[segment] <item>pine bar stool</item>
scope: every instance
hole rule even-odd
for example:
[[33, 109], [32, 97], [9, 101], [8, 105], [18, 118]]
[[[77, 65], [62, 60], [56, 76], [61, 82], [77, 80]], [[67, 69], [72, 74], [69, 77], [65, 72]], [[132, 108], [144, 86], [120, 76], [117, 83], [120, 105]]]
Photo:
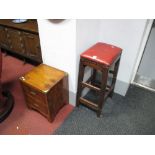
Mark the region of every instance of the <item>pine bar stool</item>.
[[[77, 108], [80, 104], [82, 104], [96, 111], [97, 113], [97, 117], [101, 117], [100, 116], [102, 109], [103, 104], [107, 97], [112, 97], [116, 80], [122, 50], [121, 48], [108, 44], [99, 42], [84, 52], [80, 55], [80, 62], [79, 69], [78, 84], [76, 100], [76, 104]], [[94, 90], [98, 94], [98, 98], [97, 103], [88, 100], [83, 97], [82, 96], [82, 92], [84, 88], [88, 88]], [[92, 67], [93, 71], [90, 77], [85, 83], [84, 80], [84, 75], [85, 67], [87, 66]], [[96, 77], [96, 71], [100, 71], [102, 75], [100, 83], [95, 83]], [[112, 81], [110, 85], [107, 84], [109, 75], [110, 73], [112, 77]]]

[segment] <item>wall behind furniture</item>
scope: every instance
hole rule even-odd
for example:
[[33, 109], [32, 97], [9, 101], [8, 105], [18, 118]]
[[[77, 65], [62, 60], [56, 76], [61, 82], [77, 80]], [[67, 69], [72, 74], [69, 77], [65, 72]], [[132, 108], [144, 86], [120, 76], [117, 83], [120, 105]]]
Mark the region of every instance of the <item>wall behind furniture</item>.
[[116, 45], [122, 48], [123, 50], [117, 81], [115, 91], [116, 92], [122, 95], [125, 95], [127, 90], [130, 83], [131, 78], [134, 66], [138, 53], [140, 44], [144, 31], [147, 20], [115, 20], [93, 19], [89, 20], [85, 19], [86, 20], [80, 19], [82, 20], [65, 20], [62, 22], [57, 24], [49, 22], [48, 20], [38, 20], [39, 31], [42, 51], [43, 62], [49, 65], [63, 70], [69, 73], [70, 97], [70, 103], [75, 105], [75, 98], [77, 86], [78, 71], [79, 65], [79, 55], [84, 51], [97, 42], [100, 41]]
[[69, 73], [69, 82], [70, 88], [69, 86], [70, 94], [70, 103], [74, 105], [75, 105], [75, 101], [77, 88], [78, 71], [79, 63], [79, 56], [81, 52], [82, 52], [91, 46], [98, 41], [99, 35], [99, 26], [100, 20], [66, 20], [61, 23], [55, 24], [57, 23], [51, 23], [50, 21], [46, 20], [38, 20], [39, 32], [41, 45], [43, 61], [44, 63], [55, 67], [63, 70]]
[[146, 21], [148, 20], [137, 20], [125, 19], [121, 20], [117, 19], [112, 19], [114, 20], [101, 20], [100, 23], [100, 32], [99, 41], [105, 42], [108, 43], [113, 44], [122, 48], [123, 50], [121, 61], [116, 84], [115, 91], [116, 92], [122, 95], [125, 95], [130, 83], [131, 78], [138, 52], [139, 52], [139, 48], [141, 41], [145, 29]]
[[[78, 21], [77, 19], [76, 34], [77, 34], [76, 37], [76, 55], [77, 53], [76, 62], [77, 62], [76, 67], [76, 76], [78, 80], [78, 76], [79, 64], [80, 54], [93, 45], [98, 42], [99, 38], [99, 36], [100, 30], [99, 32], [100, 24], [100, 20], [96, 19], [79, 19]], [[87, 72], [86, 76], [87, 76], [91, 73], [88, 71], [89, 72], [85, 71]]]
[[75, 95], [76, 89], [76, 69], [75, 71], [76, 65], [76, 48], [75, 50], [76, 44], [76, 20], [65, 20], [59, 23], [52, 23], [51, 21], [47, 20], [38, 20], [39, 33], [40, 37], [41, 46], [42, 52], [43, 62], [48, 65], [52, 66], [67, 72], [69, 75], [69, 80], [70, 100], [71, 103], [74, 102], [72, 93], [74, 93]]

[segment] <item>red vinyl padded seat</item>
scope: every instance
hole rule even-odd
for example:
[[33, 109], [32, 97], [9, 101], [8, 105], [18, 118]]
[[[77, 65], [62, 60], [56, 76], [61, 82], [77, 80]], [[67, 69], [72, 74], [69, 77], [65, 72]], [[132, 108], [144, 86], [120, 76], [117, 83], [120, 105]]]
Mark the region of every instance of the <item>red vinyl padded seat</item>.
[[109, 66], [112, 65], [116, 58], [121, 54], [122, 50], [122, 49], [113, 45], [108, 44], [99, 42], [99, 43], [96, 44], [81, 54], [81, 58], [82, 57], [98, 62]]

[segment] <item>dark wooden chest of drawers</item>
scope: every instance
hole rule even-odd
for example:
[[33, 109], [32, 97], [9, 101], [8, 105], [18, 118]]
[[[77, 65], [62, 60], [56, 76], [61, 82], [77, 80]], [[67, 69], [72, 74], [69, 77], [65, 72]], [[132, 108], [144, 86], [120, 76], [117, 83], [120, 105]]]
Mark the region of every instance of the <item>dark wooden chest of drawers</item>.
[[25, 75], [22, 77], [20, 79], [23, 89], [25, 97], [26, 102], [28, 107], [36, 110], [46, 117], [50, 122], [52, 122], [58, 112], [64, 105], [69, 103], [68, 82], [68, 77], [67, 73], [64, 72], [55, 68], [42, 64], [33, 69]]
[[32, 60], [33, 61], [40, 63], [42, 62], [41, 50], [40, 46], [40, 42], [38, 32], [38, 28], [37, 23], [38, 22], [29, 20], [27, 23], [16, 24], [11, 21], [13, 20], [7, 20], [1, 19], [0, 22], [0, 48], [7, 50], [13, 53], [23, 57], [23, 58]]

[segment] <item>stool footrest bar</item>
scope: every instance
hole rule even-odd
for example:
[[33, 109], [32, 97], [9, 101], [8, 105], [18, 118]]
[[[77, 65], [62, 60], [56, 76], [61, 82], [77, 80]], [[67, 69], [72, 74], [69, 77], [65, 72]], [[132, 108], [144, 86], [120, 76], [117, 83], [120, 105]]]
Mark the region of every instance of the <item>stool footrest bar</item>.
[[102, 90], [101, 89], [88, 83], [82, 82], [81, 85], [82, 83], [82, 87], [87, 87], [94, 90], [98, 91]]
[[88, 100], [81, 97], [80, 97], [79, 101], [84, 105], [89, 106], [87, 107], [91, 108], [95, 110], [98, 110], [98, 105], [97, 105], [94, 103]]

